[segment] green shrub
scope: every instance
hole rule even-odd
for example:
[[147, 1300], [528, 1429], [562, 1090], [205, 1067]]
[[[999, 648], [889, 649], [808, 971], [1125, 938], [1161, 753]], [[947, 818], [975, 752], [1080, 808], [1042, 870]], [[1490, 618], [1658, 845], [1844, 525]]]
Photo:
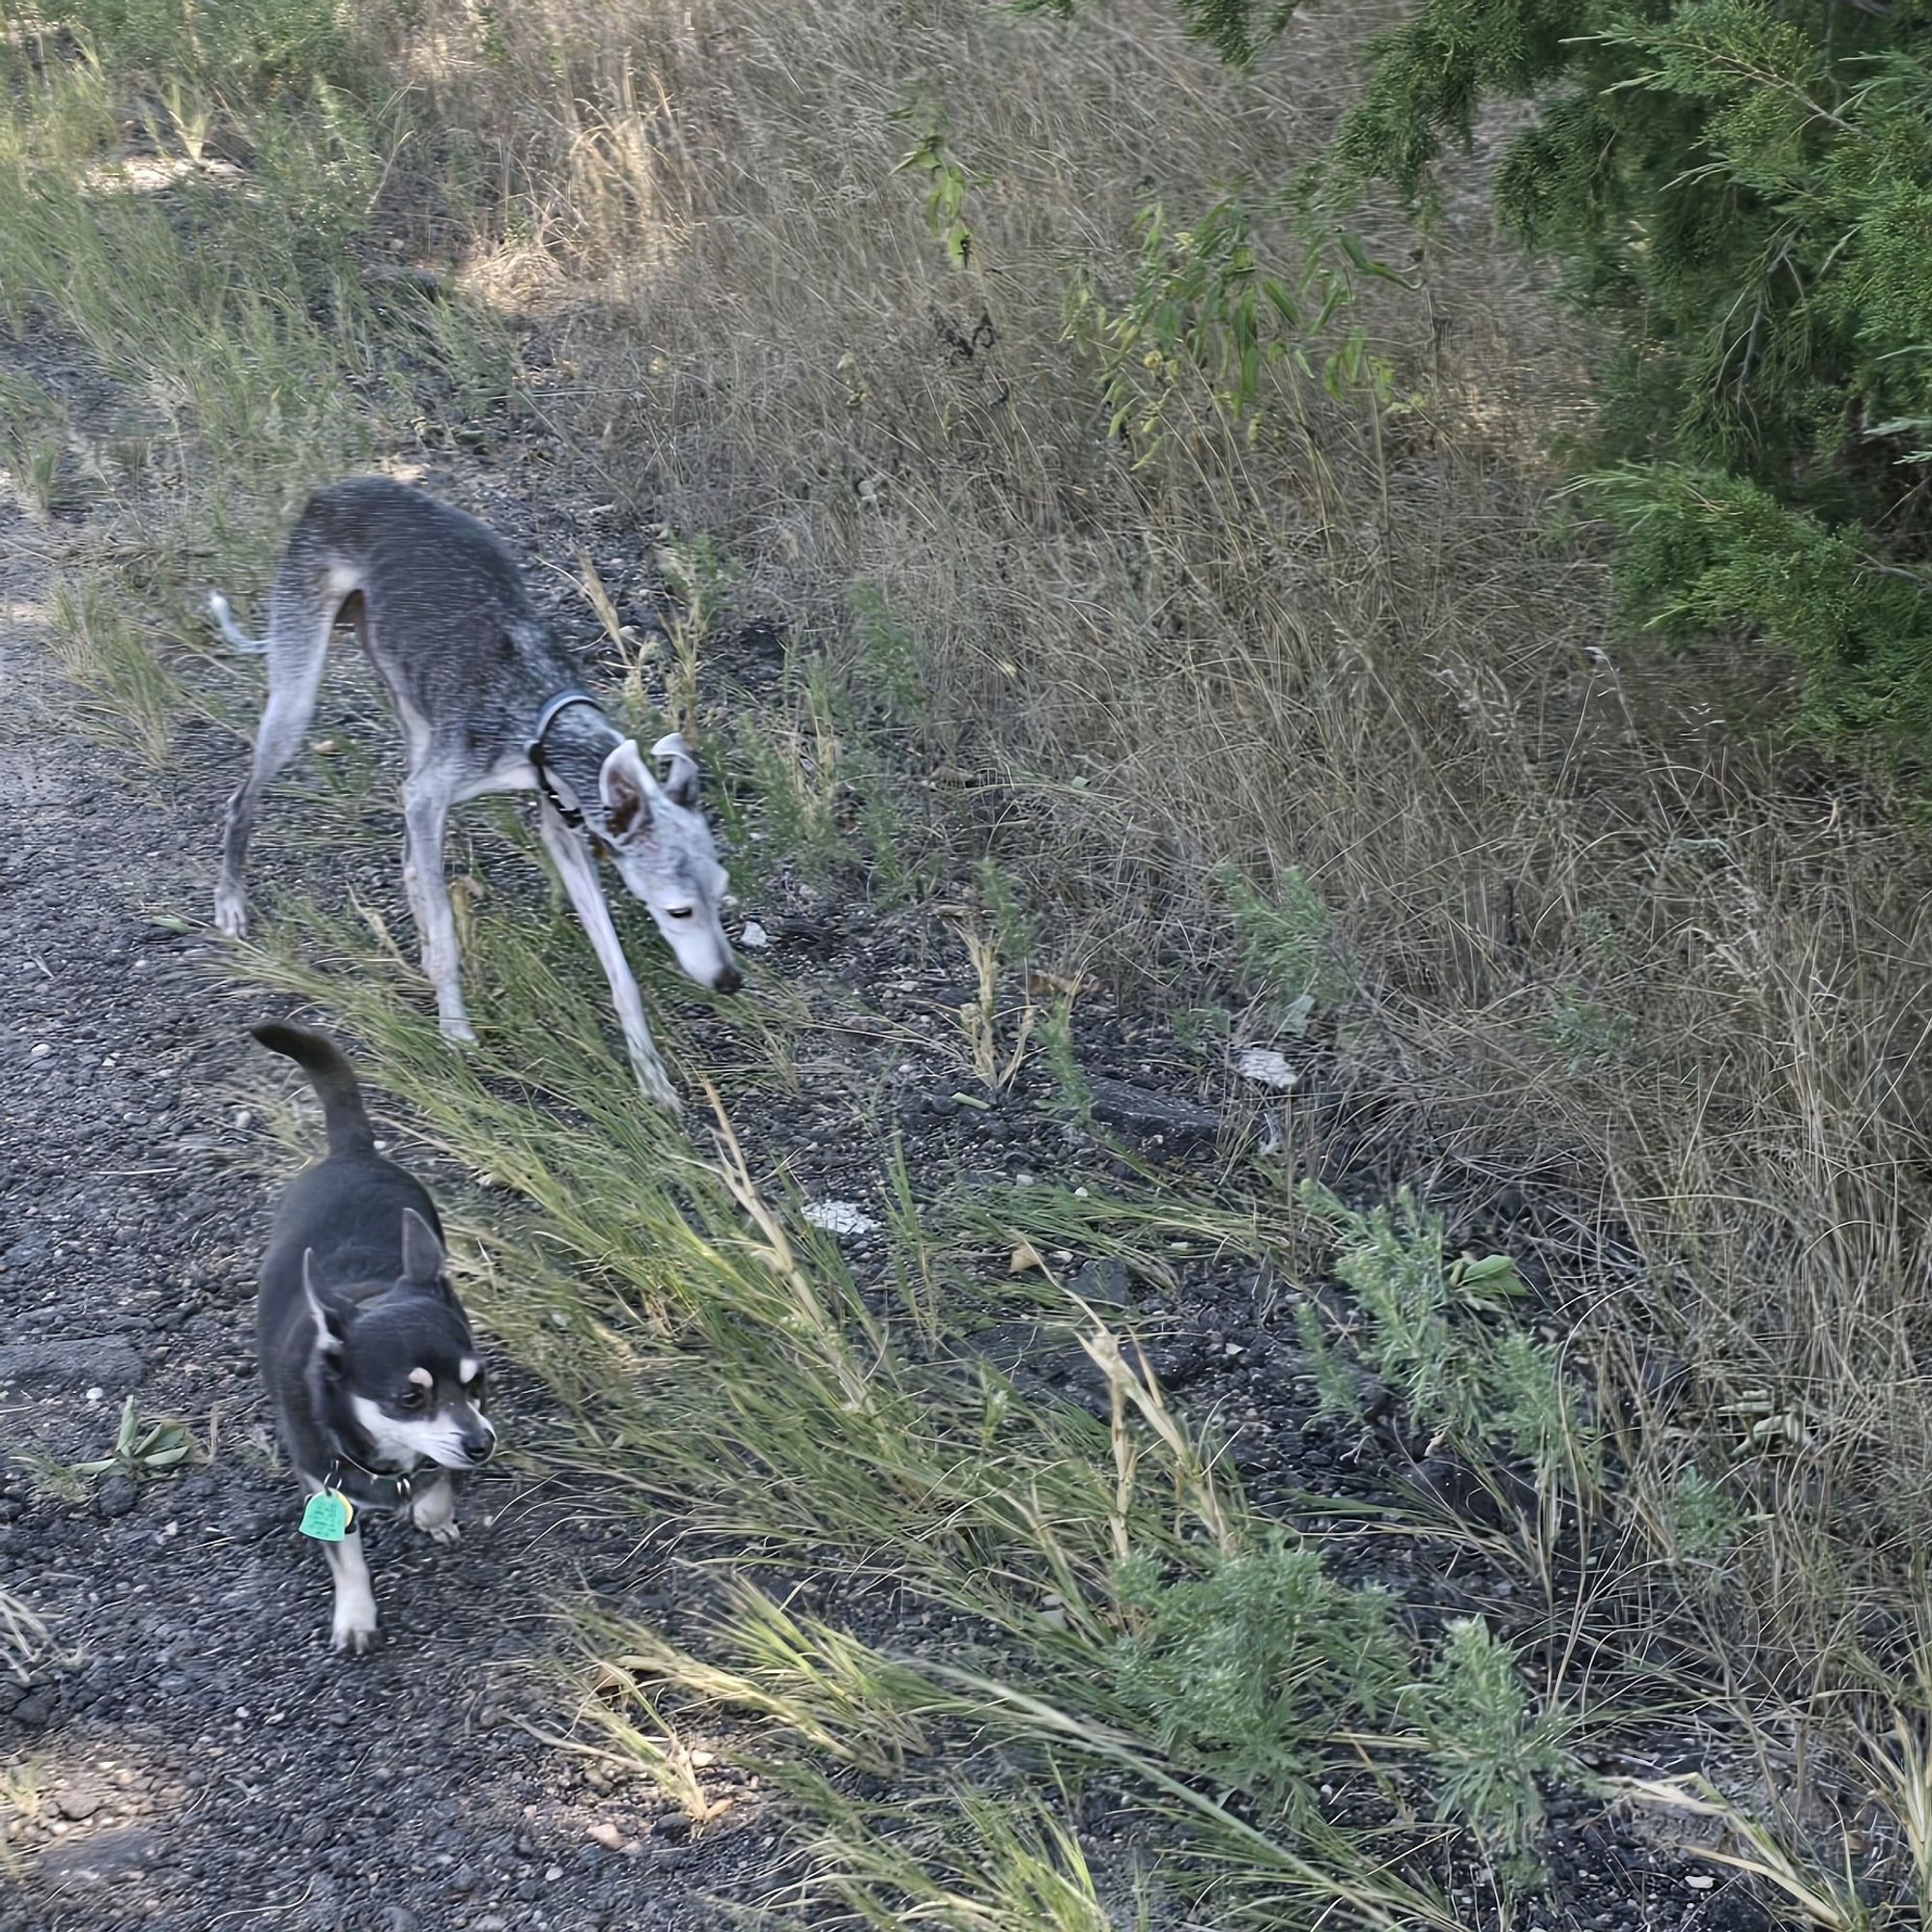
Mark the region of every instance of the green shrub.
[[1138, 1711], [1162, 1747], [1227, 1784], [1285, 1804], [1319, 1766], [1321, 1748], [1336, 1732], [1391, 1709], [1407, 1674], [1408, 1653], [1390, 1621], [1390, 1600], [1378, 1589], [1350, 1589], [1326, 1577], [1318, 1554], [1279, 1535], [1250, 1553], [1226, 1557], [1205, 1576], [1164, 1582], [1152, 1559], [1136, 1556], [1119, 1565], [1116, 1587], [1136, 1627], [1114, 1649], [1117, 1694]]
[[[1923, 739], [1932, 705], [1932, 21], [1922, 4], [1787, 0], [1422, 0], [1406, 20], [1370, 43], [1370, 80], [1318, 170], [1331, 210], [1379, 180], [1421, 201], [1444, 141], [1467, 146], [1480, 109], [1498, 99], [1532, 104], [1492, 173], [1494, 204], [1509, 231], [1558, 268], [1560, 295], [1605, 328], [1599, 412], [1585, 451], [1586, 497], [1611, 524], [1623, 608], [1667, 636], [1736, 635], [1792, 657], [1804, 672], [1802, 727], [1905, 748]], [[1293, 0], [1175, 0], [1188, 30], [1236, 65], [1250, 62], [1294, 13]], [[1043, 11], [1071, 14], [1073, 0], [1042, 0]]]

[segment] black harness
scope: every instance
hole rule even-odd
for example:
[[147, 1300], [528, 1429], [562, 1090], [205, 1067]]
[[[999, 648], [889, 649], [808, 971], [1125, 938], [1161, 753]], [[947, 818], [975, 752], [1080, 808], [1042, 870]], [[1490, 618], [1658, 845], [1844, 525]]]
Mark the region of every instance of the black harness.
[[587, 704], [597, 709], [596, 700], [582, 691], [568, 690], [552, 697], [538, 714], [526, 752], [543, 798], [566, 824], [575, 829], [584, 829], [585, 821], [582, 809], [563, 803], [544, 759], [544, 740], [555, 718], [565, 709], [575, 704]]

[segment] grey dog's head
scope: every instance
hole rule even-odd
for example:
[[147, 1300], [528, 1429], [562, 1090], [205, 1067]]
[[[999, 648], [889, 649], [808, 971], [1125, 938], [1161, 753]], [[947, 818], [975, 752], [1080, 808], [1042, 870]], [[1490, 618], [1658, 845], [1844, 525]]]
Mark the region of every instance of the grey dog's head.
[[456, 1470], [483, 1463], [496, 1448], [497, 1433], [483, 1412], [484, 1369], [466, 1316], [447, 1281], [442, 1244], [420, 1213], [404, 1209], [402, 1277], [391, 1282], [328, 1286], [318, 1276], [312, 1249], [303, 1255], [303, 1286], [316, 1330], [316, 1359], [327, 1409], [354, 1422], [383, 1466], [408, 1466], [424, 1461]]
[[646, 905], [685, 975], [718, 991], [734, 991], [743, 981], [722, 922], [723, 903], [729, 888], [728, 875], [719, 860], [710, 828], [697, 805], [699, 770], [681, 735], [670, 734], [654, 745], [652, 757], [668, 761], [668, 773], [661, 783], [632, 740], [611, 751], [601, 769], [602, 834], [627, 890]]

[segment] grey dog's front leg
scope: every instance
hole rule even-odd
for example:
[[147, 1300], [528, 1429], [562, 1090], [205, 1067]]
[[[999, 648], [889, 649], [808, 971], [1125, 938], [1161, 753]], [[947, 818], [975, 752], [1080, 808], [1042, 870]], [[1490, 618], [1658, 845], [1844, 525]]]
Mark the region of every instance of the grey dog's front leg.
[[474, 1039], [462, 994], [455, 920], [447, 889], [443, 854], [451, 794], [450, 786], [437, 774], [417, 773], [406, 780], [403, 789], [406, 832], [405, 880], [417, 926], [424, 971], [435, 988], [441, 1033], [450, 1039], [467, 1042]]
[[585, 840], [566, 825], [546, 799], [539, 807], [539, 830], [570, 900], [606, 973], [635, 1075], [645, 1097], [677, 1113], [682, 1105], [652, 1041], [639, 989], [626, 960], [597, 875], [595, 860]]

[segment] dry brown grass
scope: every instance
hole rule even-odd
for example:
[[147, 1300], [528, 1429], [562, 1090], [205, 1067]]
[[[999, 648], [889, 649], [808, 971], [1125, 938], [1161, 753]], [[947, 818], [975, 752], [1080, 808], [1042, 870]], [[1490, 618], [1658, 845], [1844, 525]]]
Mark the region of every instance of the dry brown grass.
[[[1236, 175], [1279, 178], [1311, 154], [1350, 86], [1350, 46], [1374, 17], [1302, 22], [1247, 81], [1181, 43], [1160, 0], [1129, 0], [1071, 31], [952, 3], [892, 18], [854, 5], [574, 8], [546, 2], [497, 9], [494, 57], [448, 13], [418, 75], [455, 125], [490, 128], [503, 219], [466, 258], [465, 274], [540, 309], [555, 357], [536, 394], [592, 491], [729, 548], [744, 606], [852, 650], [848, 584], [868, 578], [918, 646], [953, 754], [1002, 792], [1008, 860], [1058, 912], [1063, 952], [1178, 978], [1226, 957], [1207, 875], [1229, 859], [1263, 880], [1291, 864], [1312, 877], [1366, 974], [1355, 1055], [1409, 1104], [1441, 1179], [1529, 1177], [1580, 1219], [1627, 1232], [1626, 1262], [1564, 1281], [1637, 1483], [1646, 1550], [1671, 1545], [1673, 1485], [1695, 1465], [1755, 1518], [1719, 1560], [1729, 1579], [1711, 1634], [1733, 1703], [1770, 1723], [1861, 1681], [1871, 1698], [1907, 1697], [1932, 1462], [1918, 1366], [1927, 1339], [1922, 968], [1930, 943], [1923, 840], [1855, 775], [1818, 774], [1749, 741], [1767, 694], [1719, 653], [1668, 666], [1605, 632], [1600, 569], [1587, 545], [1549, 543], [1548, 440], [1580, 407], [1573, 344], [1484, 226], [1471, 175], [1409, 289], [1378, 295], [1372, 326], [1399, 374], [1398, 406], [1343, 405], [1280, 370], [1254, 438], [1191, 395], [1151, 462], [1106, 440], [1094, 376], [1064, 326], [1070, 274], [1122, 289], [1138, 187], [1151, 183], [1183, 220]], [[945, 104], [974, 249], [960, 270], [925, 230], [898, 111], [920, 93]]]

